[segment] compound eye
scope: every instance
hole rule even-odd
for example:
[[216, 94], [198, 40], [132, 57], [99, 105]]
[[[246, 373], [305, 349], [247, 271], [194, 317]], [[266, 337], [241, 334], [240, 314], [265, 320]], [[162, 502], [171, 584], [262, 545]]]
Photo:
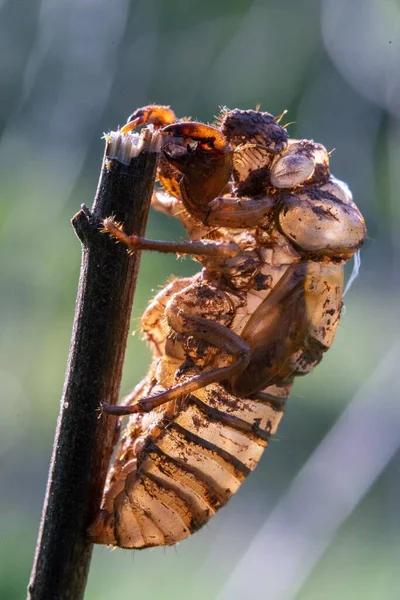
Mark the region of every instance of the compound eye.
[[270, 180], [272, 185], [277, 188], [293, 188], [305, 182], [314, 173], [314, 161], [303, 155], [297, 155], [294, 153], [288, 153], [287, 155], [277, 159], [277, 161], [272, 165], [270, 173]]
[[303, 184], [308, 183], [327, 181], [329, 174], [329, 156], [326, 149], [321, 145], [308, 140], [289, 140], [288, 146], [273, 162], [270, 173], [270, 180], [272, 185], [277, 188], [293, 188]]

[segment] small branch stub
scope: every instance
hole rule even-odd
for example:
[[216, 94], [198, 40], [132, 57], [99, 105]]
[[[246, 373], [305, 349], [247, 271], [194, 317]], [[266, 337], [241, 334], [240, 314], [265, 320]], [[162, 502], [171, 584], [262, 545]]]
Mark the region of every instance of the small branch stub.
[[108, 466], [116, 436], [116, 418], [111, 416], [98, 417], [99, 402], [116, 404], [118, 397], [134, 292], [140, 257], [139, 253], [130, 256], [123, 247], [101, 232], [103, 220], [111, 215], [128, 234], [143, 235], [154, 185], [157, 160], [161, 144], [160, 135], [148, 128], [139, 135], [114, 132], [106, 135], [106, 148], [96, 196], [91, 211], [84, 206], [71, 221], [82, 244], [82, 261], [74, 322], [68, 362], [41, 523], [28, 592], [29, 600], [77, 600], [83, 596], [93, 546], [86, 540], [85, 533], [99, 506]]

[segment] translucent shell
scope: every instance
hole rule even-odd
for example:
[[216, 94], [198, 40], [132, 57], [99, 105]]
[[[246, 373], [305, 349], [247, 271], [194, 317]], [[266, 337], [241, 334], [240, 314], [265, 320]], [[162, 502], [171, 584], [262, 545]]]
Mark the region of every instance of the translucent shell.
[[289, 140], [288, 146], [273, 162], [270, 171], [270, 181], [273, 186], [277, 188], [293, 188], [311, 181], [324, 179], [328, 179], [329, 175], [329, 156], [325, 147], [312, 141], [304, 140]]
[[366, 228], [364, 220], [359, 211], [355, 209], [351, 197], [346, 194], [344, 188], [334, 180], [329, 180], [325, 185], [306, 188], [295, 195], [289, 193], [283, 200], [278, 217], [279, 225], [284, 235], [297, 247], [304, 251], [319, 254], [321, 249], [324, 248], [324, 254], [338, 252], [345, 255], [347, 250], [352, 253], [361, 246], [366, 234]]

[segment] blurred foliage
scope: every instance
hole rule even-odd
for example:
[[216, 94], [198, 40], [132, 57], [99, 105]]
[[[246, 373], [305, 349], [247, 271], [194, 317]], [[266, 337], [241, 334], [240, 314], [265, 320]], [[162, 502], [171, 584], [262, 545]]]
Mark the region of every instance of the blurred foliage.
[[[86, 596], [90, 600], [138, 597], [167, 600], [215, 598], [264, 521], [360, 386], [368, 380], [398, 338], [400, 136], [399, 71], [400, 13], [396, 0], [242, 0], [190, 2], [179, 0], [103, 1], [0, 0], [0, 131], [1, 363], [2, 418], [0, 425], [0, 599], [24, 598], [33, 556], [68, 349], [79, 270], [80, 248], [68, 221], [83, 202], [90, 204], [95, 192], [103, 149], [102, 130], [117, 128], [136, 107], [153, 102], [171, 104], [178, 114], [211, 121], [221, 105], [245, 108], [261, 107], [275, 114], [289, 108], [290, 136], [312, 138], [335, 150], [331, 158], [334, 173], [349, 184], [368, 224], [370, 237], [362, 253], [362, 271], [346, 299], [346, 312], [333, 348], [315, 372], [297, 383], [280, 430], [256, 472], [225, 509], [204, 529], [175, 549], [159, 549], [135, 553], [96, 548]], [[279, 598], [372, 600], [398, 597], [398, 566], [400, 547], [398, 470], [400, 459], [398, 452], [336, 534], [314, 569], [310, 569], [300, 590], [288, 588]], [[198, 265], [190, 261], [149, 254], [143, 258], [131, 329], [137, 329], [138, 319], [153, 293], [171, 275], [194, 274]], [[126, 394], [145, 372], [150, 357], [137, 335], [129, 340], [122, 390]], [[182, 229], [163, 215], [151, 214], [147, 236], [162, 239], [181, 237]], [[269, 582], [260, 571], [259, 580], [247, 581], [248, 598], [269, 598]], [[398, 394], [394, 371], [375, 403], [382, 403]], [[379, 422], [364, 436], [367, 454], [369, 437], [386, 435]], [[291, 547], [289, 530], [287, 546], [275, 540], [283, 562]], [[274, 549], [265, 548], [265, 565]]]

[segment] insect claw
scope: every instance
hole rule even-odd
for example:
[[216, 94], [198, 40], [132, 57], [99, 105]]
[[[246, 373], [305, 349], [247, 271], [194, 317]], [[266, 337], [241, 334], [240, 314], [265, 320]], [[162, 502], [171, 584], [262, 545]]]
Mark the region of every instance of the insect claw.
[[103, 402], [100, 406], [101, 406], [102, 413], [105, 413], [109, 415], [119, 416], [123, 416], [130, 415], [141, 411], [141, 407], [137, 404], [127, 406], [123, 405], [116, 405]]
[[122, 134], [126, 134], [130, 132], [138, 126], [143, 124], [145, 123], [144, 119], [136, 118], [138, 119], [132, 119], [134, 120], [128, 122], [122, 127], [120, 131]]
[[102, 401], [98, 409], [101, 413], [101, 415], [105, 413], [106, 414], [111, 414], [111, 415], [115, 414], [114, 409], [118, 406]]
[[127, 236], [124, 232], [121, 224], [113, 220], [114, 219], [110, 217], [103, 220], [103, 227], [101, 231], [104, 233], [108, 233], [117, 243], [121, 242], [127, 246], [133, 245], [135, 241], [136, 236], [132, 235], [133, 236]]
[[99, 420], [102, 416], [104, 411], [103, 410], [103, 402], [100, 402], [100, 405], [95, 409], [96, 413], [98, 413], [97, 417]]
[[175, 122], [176, 118], [175, 113], [171, 110], [169, 106], [153, 105], [149, 105], [136, 110], [128, 119], [126, 124], [120, 130], [123, 135], [131, 131], [140, 125], [151, 124], [157, 129], [164, 126]]

